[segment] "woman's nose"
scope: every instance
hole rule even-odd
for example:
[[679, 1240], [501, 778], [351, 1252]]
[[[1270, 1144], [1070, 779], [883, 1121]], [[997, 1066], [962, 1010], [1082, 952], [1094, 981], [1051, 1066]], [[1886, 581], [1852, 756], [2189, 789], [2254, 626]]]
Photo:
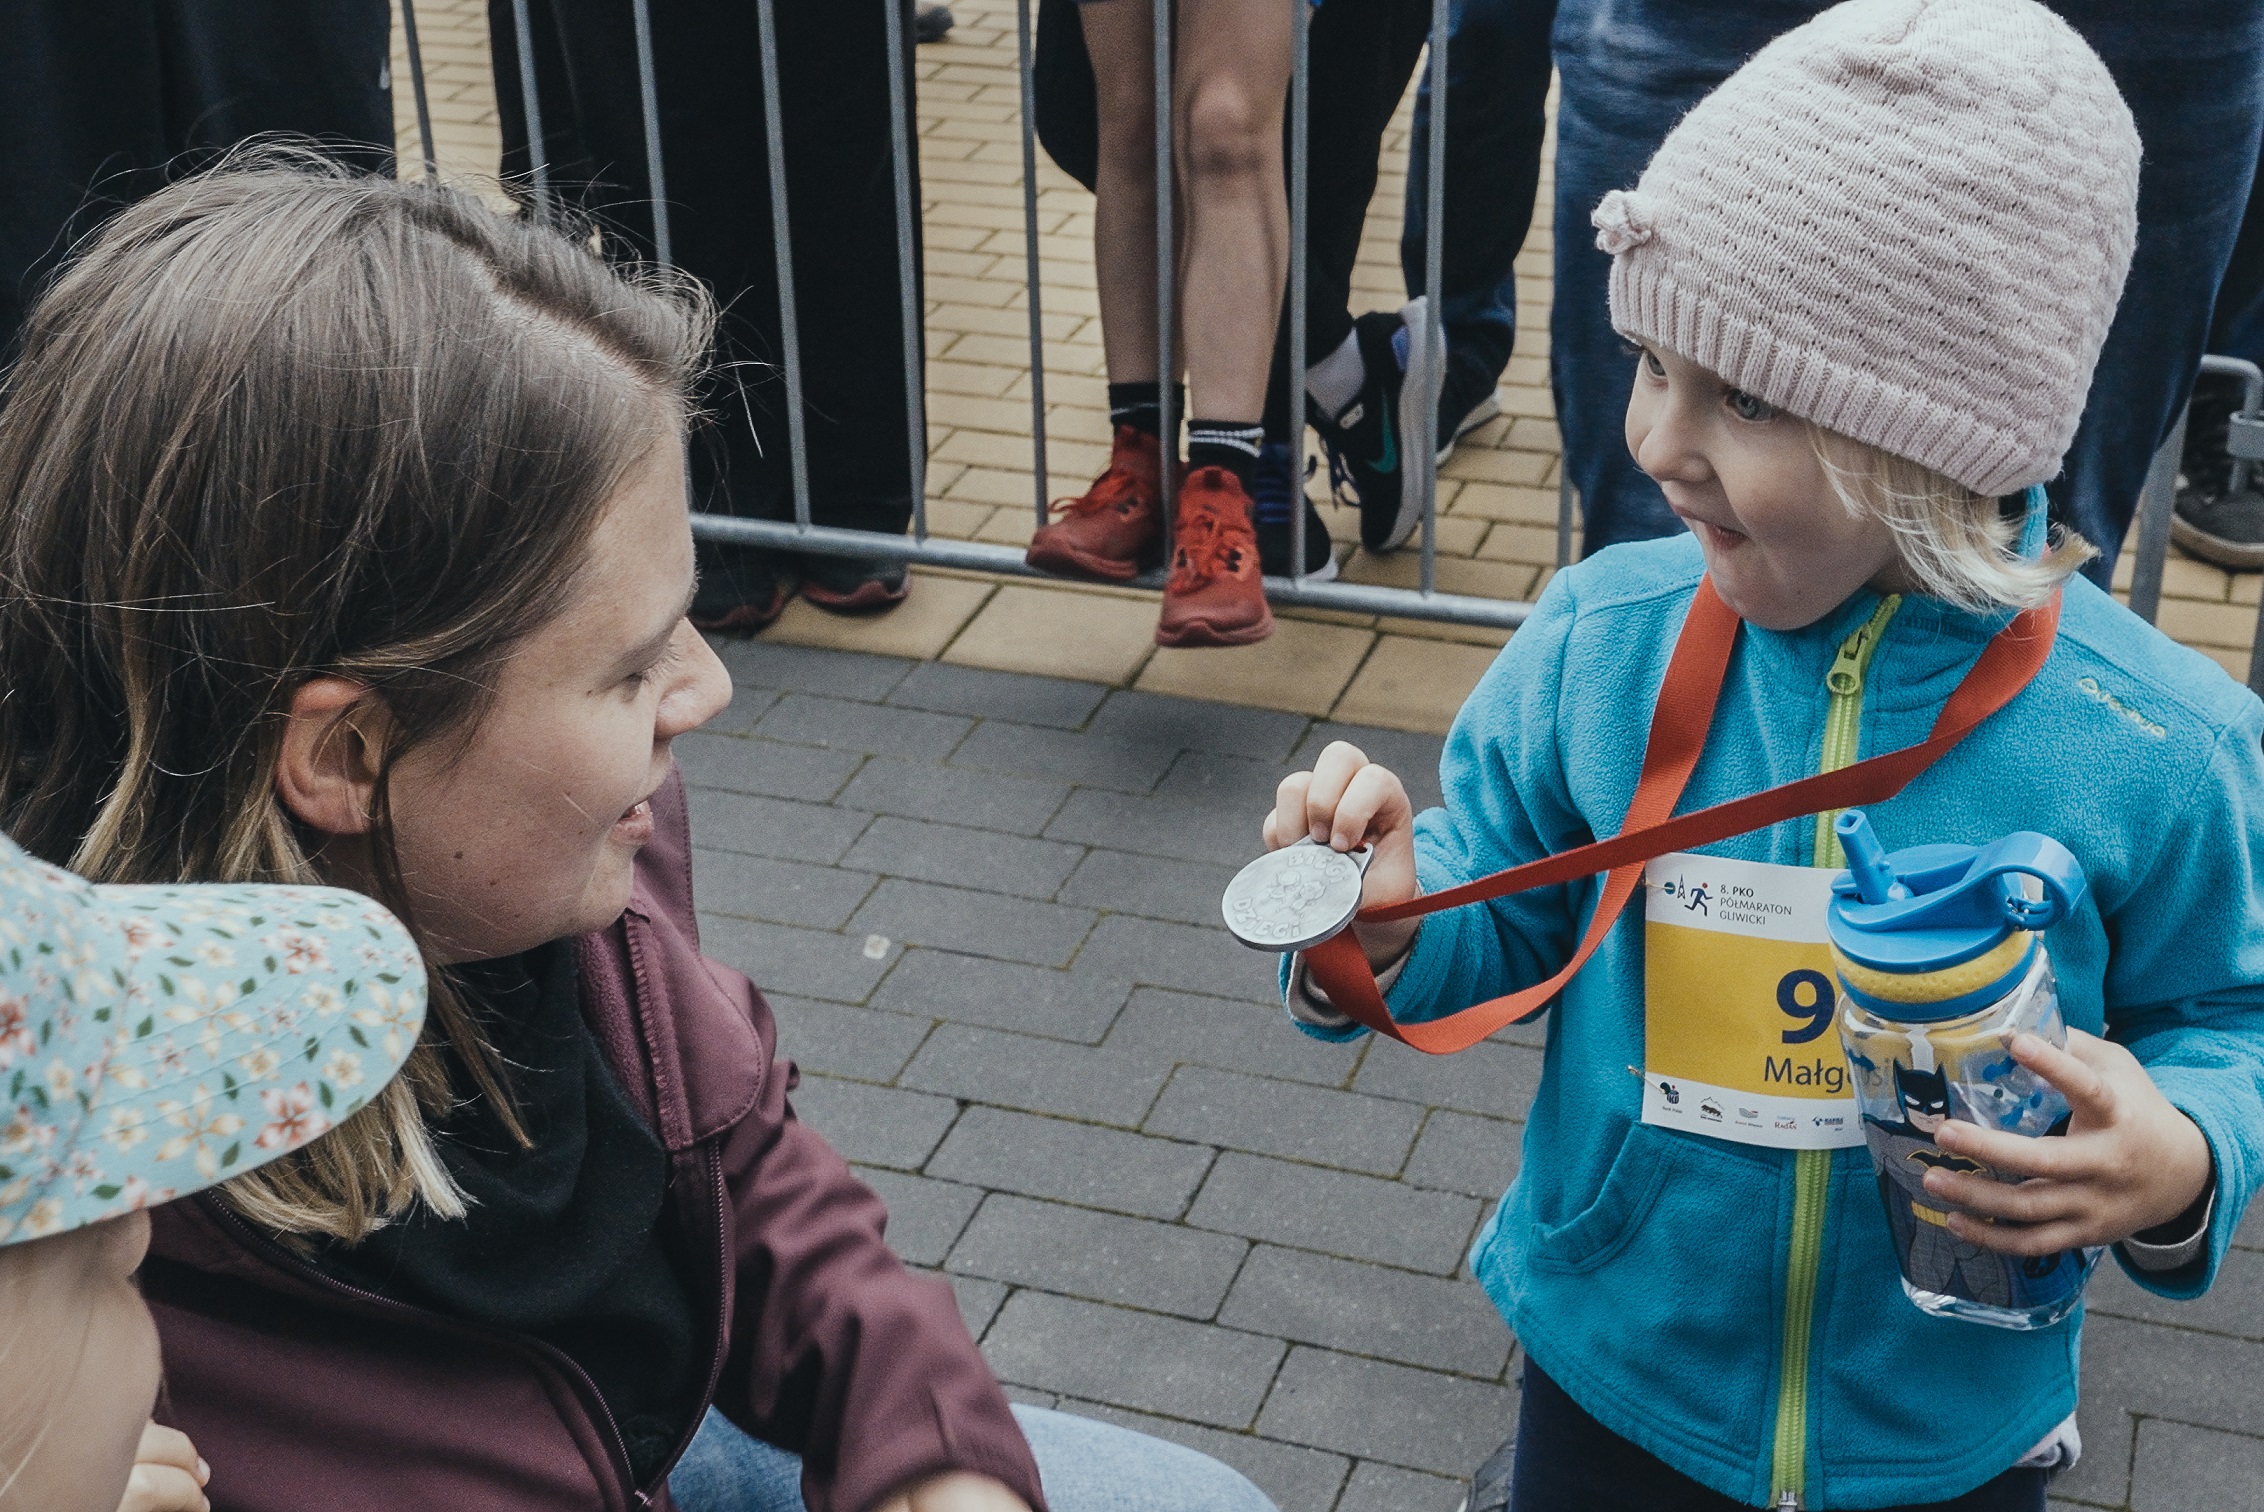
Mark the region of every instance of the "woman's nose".
[[656, 740], [667, 740], [703, 726], [723, 711], [732, 699], [733, 687], [730, 675], [711, 645], [685, 620], [677, 629], [681, 653], [679, 678], [661, 699], [657, 711]]

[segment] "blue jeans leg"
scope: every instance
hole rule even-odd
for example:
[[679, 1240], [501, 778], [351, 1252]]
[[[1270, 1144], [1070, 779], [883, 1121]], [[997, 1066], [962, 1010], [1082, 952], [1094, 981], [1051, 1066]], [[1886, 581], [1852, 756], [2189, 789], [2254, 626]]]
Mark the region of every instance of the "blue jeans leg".
[[[1032, 1450], [1051, 1512], [1277, 1512], [1270, 1500], [1240, 1473], [1194, 1450], [1102, 1422], [1018, 1404], [1012, 1409]], [[750, 1437], [711, 1409], [690, 1449], [670, 1476], [670, 1492], [682, 1512], [802, 1512], [799, 1457]]]

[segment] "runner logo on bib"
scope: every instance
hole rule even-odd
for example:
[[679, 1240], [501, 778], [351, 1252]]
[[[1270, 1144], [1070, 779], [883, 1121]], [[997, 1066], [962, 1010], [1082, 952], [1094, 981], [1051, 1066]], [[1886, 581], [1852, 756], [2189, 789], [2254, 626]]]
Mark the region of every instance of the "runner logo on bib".
[[1723, 1139], [1783, 1149], [1822, 1149], [1861, 1146], [1864, 1138], [1841, 1043], [1833, 1030], [1836, 994], [1825, 924], [1834, 871], [1673, 852], [1646, 866], [1646, 1056], [1643, 1122]]

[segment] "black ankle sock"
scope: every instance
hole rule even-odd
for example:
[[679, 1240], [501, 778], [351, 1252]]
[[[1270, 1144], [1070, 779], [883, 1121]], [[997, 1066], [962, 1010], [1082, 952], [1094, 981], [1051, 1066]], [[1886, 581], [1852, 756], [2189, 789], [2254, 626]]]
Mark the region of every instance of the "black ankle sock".
[[[1107, 388], [1111, 425], [1129, 425], [1152, 437], [1159, 434], [1161, 426], [1161, 385], [1156, 380], [1136, 383], [1109, 383]], [[1174, 384], [1174, 417], [1183, 419], [1186, 413], [1184, 385]]]
[[1254, 423], [1195, 419], [1190, 421], [1188, 431], [1187, 464], [1190, 471], [1205, 467], [1222, 467], [1233, 473], [1246, 493], [1251, 488], [1252, 474], [1264, 441], [1263, 426]]

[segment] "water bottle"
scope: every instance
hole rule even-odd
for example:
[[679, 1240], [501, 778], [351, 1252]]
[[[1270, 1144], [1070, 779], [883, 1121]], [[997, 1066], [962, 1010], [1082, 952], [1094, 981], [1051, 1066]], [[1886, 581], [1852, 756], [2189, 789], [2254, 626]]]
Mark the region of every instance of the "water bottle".
[[2052, 1326], [2073, 1311], [2100, 1251], [2094, 1248], [2036, 1257], [2008, 1256], [1961, 1240], [1947, 1227], [1945, 1207], [1922, 1184], [1927, 1170], [1940, 1167], [1994, 1176], [1986, 1166], [1940, 1149], [1931, 1136], [1948, 1118], [2037, 1138], [2064, 1132], [2070, 1109], [2057, 1090], [2011, 1058], [2007, 1046], [2023, 1031], [2064, 1047], [2066, 1034], [2043, 930], [2070, 915], [2087, 886], [2080, 862], [2054, 839], [2032, 832], [2013, 833], [1987, 846], [1926, 845], [1886, 854], [1861, 811], [1849, 810], [1834, 825], [1850, 868], [1834, 880], [1827, 928], [1841, 988], [1838, 1021], [1906, 1295], [1926, 1313], [2023, 1331]]

